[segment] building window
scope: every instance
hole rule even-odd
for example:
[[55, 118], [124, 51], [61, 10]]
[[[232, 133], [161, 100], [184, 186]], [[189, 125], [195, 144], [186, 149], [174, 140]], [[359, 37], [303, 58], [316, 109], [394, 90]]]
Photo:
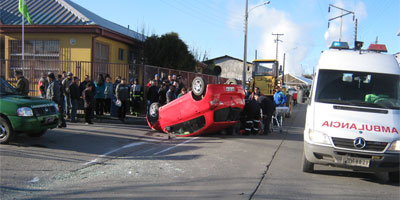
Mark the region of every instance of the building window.
[[119, 48], [118, 51], [118, 59], [120, 60], [124, 60], [124, 49]]
[[[27, 60], [58, 60], [59, 58], [59, 41], [55, 40], [26, 40], [24, 44], [24, 59]], [[21, 60], [22, 56], [22, 47], [21, 40], [10, 40], [9, 51], [11, 60]]]
[[15, 77], [14, 70], [23, 70], [26, 77], [40, 77], [42, 72], [58, 71], [59, 65], [57, 62], [53, 62], [59, 60], [59, 52], [60, 50], [59, 45], [59, 41], [55, 40], [25, 40], [24, 45], [24, 63], [22, 63], [22, 47], [21, 40], [9, 40], [9, 48], [8, 46], [10, 64], [9, 69], [10, 69], [9, 74], [10, 77]]
[[95, 54], [95, 62], [109, 63], [109, 45], [97, 42], [96, 41]]

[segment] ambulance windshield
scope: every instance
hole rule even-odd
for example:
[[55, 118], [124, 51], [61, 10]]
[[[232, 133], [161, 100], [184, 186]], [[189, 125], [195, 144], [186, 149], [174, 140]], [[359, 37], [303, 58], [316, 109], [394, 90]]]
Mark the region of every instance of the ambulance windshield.
[[358, 106], [382, 108], [393, 109], [400, 109], [400, 75], [364, 72], [329, 70], [320, 70], [317, 82], [315, 101], [323, 103], [329, 103]]

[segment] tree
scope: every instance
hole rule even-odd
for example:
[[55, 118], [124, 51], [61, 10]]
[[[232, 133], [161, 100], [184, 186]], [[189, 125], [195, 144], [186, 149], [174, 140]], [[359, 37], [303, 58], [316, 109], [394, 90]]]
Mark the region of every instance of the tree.
[[151, 65], [157, 66], [174, 69], [189, 71], [194, 71], [196, 63], [194, 56], [188, 51], [188, 47], [179, 37], [177, 33], [172, 32], [163, 35], [160, 37], [156, 35], [151, 35], [153, 36], [147, 38], [144, 44], [144, 53], [145, 63]]

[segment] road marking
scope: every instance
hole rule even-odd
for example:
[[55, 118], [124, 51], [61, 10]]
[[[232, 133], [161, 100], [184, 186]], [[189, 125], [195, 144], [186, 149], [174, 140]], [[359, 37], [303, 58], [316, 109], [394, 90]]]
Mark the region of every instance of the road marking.
[[35, 177], [31, 180], [27, 182], [30, 183], [35, 183], [39, 181], [40, 180], [39, 177]]
[[121, 147], [108, 152], [102, 155], [97, 158], [83, 164], [84, 165], [89, 165], [97, 162], [99, 159], [111, 154], [115, 152], [119, 151], [123, 149], [132, 147], [137, 146], [144, 144], [146, 143], [144, 142], [137, 142], [129, 144], [128, 144]]
[[178, 144], [173, 146], [160, 151], [153, 154], [154, 155], [158, 155], [165, 152], [173, 149], [179, 146], [187, 143], [192, 141], [196, 139], [198, 139], [198, 137], [197, 137], [190, 139]]

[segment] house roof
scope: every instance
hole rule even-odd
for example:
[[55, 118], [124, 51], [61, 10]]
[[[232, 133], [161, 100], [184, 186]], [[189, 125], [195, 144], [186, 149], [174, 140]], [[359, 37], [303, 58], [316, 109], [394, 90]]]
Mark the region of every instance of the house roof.
[[[239, 61], [242, 62], [243, 62], [243, 60], [236, 58], [226, 55], [218, 57], [211, 59], [210, 59], [204, 62], [208, 63], [213, 62], [214, 62], [214, 61], [226, 58]], [[251, 64], [251, 62], [246, 62], [249, 64]]]
[[300, 76], [291, 75], [293, 76], [293, 77], [303, 82], [308, 85], [312, 85], [312, 82], [314, 82], [310, 79]]
[[[34, 25], [98, 25], [110, 30], [138, 40], [143, 41], [146, 37], [134, 31], [122, 26], [105, 19], [69, 0], [26, 0], [29, 14]], [[19, 0], [2, 0], [0, 3], [0, 24], [5, 25], [20, 25], [22, 21], [21, 16], [18, 10]], [[25, 25], [29, 22], [25, 21]]]

